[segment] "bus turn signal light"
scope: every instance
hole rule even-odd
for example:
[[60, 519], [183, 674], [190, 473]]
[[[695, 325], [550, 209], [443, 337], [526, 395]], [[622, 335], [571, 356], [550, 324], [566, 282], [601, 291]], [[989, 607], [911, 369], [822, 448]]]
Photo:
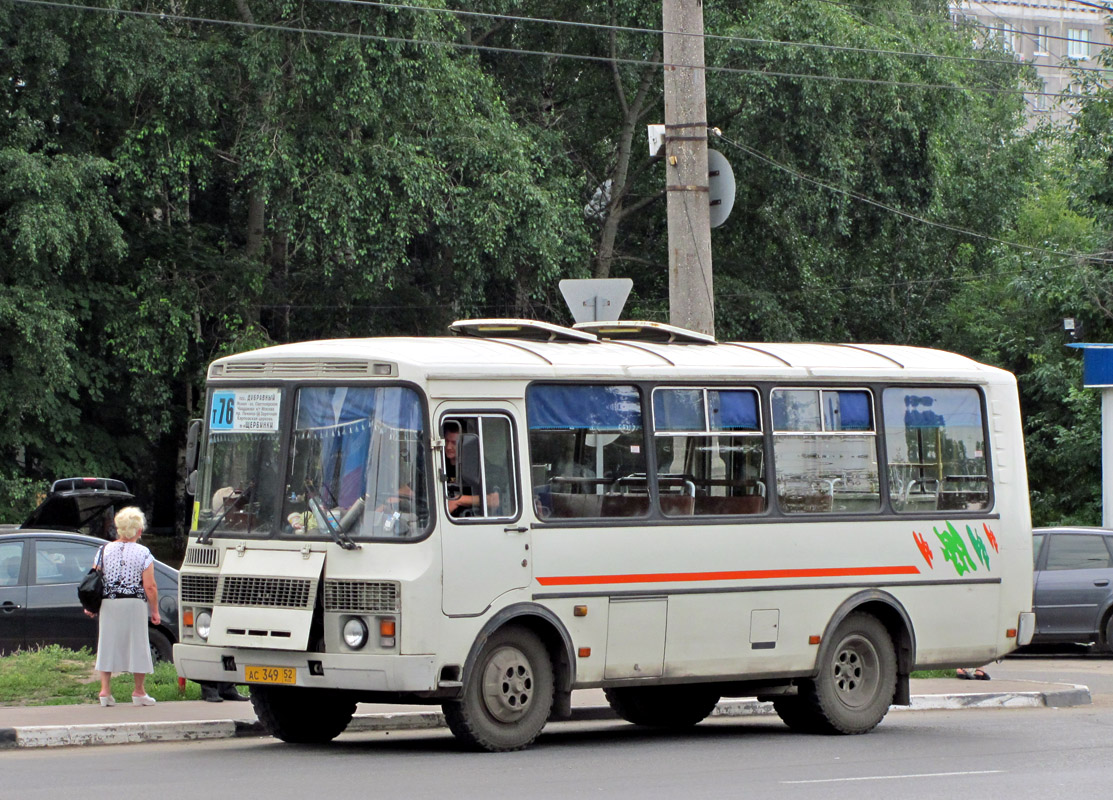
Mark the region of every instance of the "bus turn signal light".
[[587, 616], [588, 611], [588, 607], [585, 605], [575, 605], [574, 608], [574, 617], [583, 617]]
[[380, 637], [391, 637], [395, 636], [395, 619], [380, 619]]
[[192, 610], [185, 610], [183, 613], [183, 626], [192, 628], [194, 624], [194, 615]]
[[818, 645], [821, 641], [821, 637], [818, 635], [810, 635], [809, 638], [809, 645]]
[[578, 649], [578, 656], [582, 658], [590, 657], [591, 653], [591, 647], [582, 647]]
[[1007, 629], [1006, 634], [1007, 638], [1016, 638], [1017, 634], [1017, 629], [1013, 628], [1009, 628], [1011, 629]]

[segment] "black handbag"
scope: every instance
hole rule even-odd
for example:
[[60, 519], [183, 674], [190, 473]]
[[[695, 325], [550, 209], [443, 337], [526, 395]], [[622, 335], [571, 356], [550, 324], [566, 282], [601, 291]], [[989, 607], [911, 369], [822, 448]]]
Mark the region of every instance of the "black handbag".
[[104, 588], [103, 572], [95, 567], [103, 552], [103, 547], [98, 553], [94, 565], [84, 577], [78, 587], [78, 597], [83, 607], [91, 613], [98, 613], [103, 598]]

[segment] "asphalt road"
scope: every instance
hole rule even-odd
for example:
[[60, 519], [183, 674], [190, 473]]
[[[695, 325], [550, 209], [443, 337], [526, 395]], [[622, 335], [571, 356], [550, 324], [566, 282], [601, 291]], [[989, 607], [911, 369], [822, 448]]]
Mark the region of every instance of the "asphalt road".
[[329, 746], [289, 746], [268, 738], [0, 752], [0, 800], [51, 800], [89, 795], [179, 800], [347, 798], [457, 798], [565, 800], [584, 797], [689, 800], [704, 798], [894, 798], [1006, 797], [1010, 800], [1106, 796], [1113, 779], [1113, 657], [1070, 648], [1025, 653], [985, 667], [995, 679], [1076, 682], [1090, 687], [1094, 705], [1066, 708], [892, 712], [874, 733], [855, 737], [824, 737], [793, 734], [774, 717], [718, 718], [681, 733], [652, 732], [620, 722], [551, 723], [532, 750], [495, 755], [464, 752], [447, 731], [345, 734]]
[[893, 712], [874, 733], [853, 738], [794, 735], [774, 717], [710, 720], [680, 735], [651, 732], [620, 722], [552, 723], [532, 750], [507, 754], [463, 753], [448, 732], [346, 734], [329, 746], [290, 746], [266, 739], [0, 752], [0, 799], [41, 800], [88, 795], [176, 800], [347, 798], [483, 798], [487, 800], [601, 798], [794, 798], [953, 798], [958, 796], [1023, 798], [1106, 797], [1113, 773], [1113, 708], [1099, 705], [1062, 709]]

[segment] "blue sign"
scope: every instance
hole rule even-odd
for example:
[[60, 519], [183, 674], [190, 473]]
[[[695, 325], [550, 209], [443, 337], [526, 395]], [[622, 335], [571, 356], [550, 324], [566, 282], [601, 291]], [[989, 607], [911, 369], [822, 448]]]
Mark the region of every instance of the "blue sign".
[[1083, 343], [1067, 344], [1067, 346], [1083, 350], [1084, 386], [1088, 388], [1113, 387], [1113, 344]]

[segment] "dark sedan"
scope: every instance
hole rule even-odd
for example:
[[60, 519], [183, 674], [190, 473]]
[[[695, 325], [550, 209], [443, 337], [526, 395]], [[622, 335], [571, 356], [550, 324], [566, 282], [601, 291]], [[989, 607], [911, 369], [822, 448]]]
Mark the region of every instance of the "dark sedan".
[[[83, 477], [56, 480], [46, 498], [20, 527], [0, 529], [0, 654], [47, 644], [57, 644], [73, 649], [97, 647], [97, 621], [85, 616], [77, 597], [77, 585], [91, 566], [98, 549], [115, 536], [111, 518], [119, 508], [135, 502], [124, 483], [112, 479]], [[156, 560], [155, 573], [159, 589], [160, 625], [148, 628], [153, 659], [172, 661], [172, 646], [177, 640], [177, 570]]]
[[1038, 528], [1033, 531], [1035, 578], [1033, 606], [1036, 614], [1036, 631], [1032, 643], [1093, 643], [1106, 652], [1113, 652], [1113, 529], [1078, 527]]

